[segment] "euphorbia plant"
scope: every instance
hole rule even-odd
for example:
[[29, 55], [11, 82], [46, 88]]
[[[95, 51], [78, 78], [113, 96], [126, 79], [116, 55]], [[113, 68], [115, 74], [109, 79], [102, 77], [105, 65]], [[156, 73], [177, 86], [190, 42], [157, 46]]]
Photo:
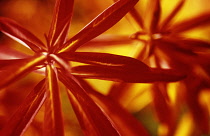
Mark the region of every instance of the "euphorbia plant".
[[[0, 82], [0, 88], [2, 89], [7, 87], [19, 79], [32, 72], [41, 71], [45, 76], [29, 94], [22, 105], [18, 109], [1, 131], [1, 136], [15, 136], [23, 134], [41, 107], [45, 102], [44, 135], [56, 136], [60, 136], [64, 135], [64, 130], [59, 91], [59, 80], [66, 86], [69, 99], [81, 125], [85, 135], [90, 136], [126, 135], [140, 135], [145, 136], [149, 134], [146, 131], [137, 120], [136, 120], [116, 102], [94, 91], [81, 79], [76, 76], [127, 82], [177, 81], [181, 79], [185, 76], [172, 70], [154, 69], [135, 59], [127, 57], [104, 53], [79, 52], [75, 52], [79, 47], [102, 33], [111, 27], [121, 19], [139, 0], [119, 0], [109, 7], [86, 26], [81, 31], [71, 38], [67, 40], [67, 36], [73, 12], [74, 0], [56, 0], [52, 21], [48, 34], [49, 35], [45, 35], [47, 45], [30, 32], [11, 19], [0, 17], [0, 29], [3, 33], [24, 45], [34, 52], [34, 55], [19, 59], [14, 59], [0, 60], [0, 76], [2, 80]], [[89, 64], [89, 65], [72, 68], [69, 61], [75, 61]], [[5, 51], [6, 55], [10, 53]]]
[[[165, 13], [163, 3], [161, 0], [146, 0], [147, 5], [146, 8], [143, 6], [135, 7], [129, 11], [130, 16], [126, 17], [134, 28], [138, 28], [135, 33], [127, 36], [134, 40], [135, 45], [142, 47], [135, 51], [136, 58], [154, 67], [163, 68], [175, 68], [188, 73], [188, 77], [178, 85], [182, 86], [176, 90], [177, 95], [177, 99], [184, 99], [176, 103], [181, 103], [180, 105], [176, 104], [172, 105], [170, 101], [169, 95], [171, 91], [169, 87], [170, 85], [164, 82], [158, 82], [154, 84], [150, 90], [152, 90], [152, 99], [154, 107], [158, 117], [159, 122], [163, 125], [165, 135], [174, 135], [177, 125], [177, 119], [183, 104], [186, 104], [190, 114], [192, 114], [192, 119], [196, 128], [196, 130], [190, 128], [190, 133], [194, 133], [198, 130], [200, 134], [205, 134], [209, 133], [209, 115], [208, 106], [201, 105], [201, 95], [205, 89], [209, 90], [209, 57], [210, 59], [209, 52], [210, 46], [209, 39], [201, 38], [191, 35], [192, 30], [197, 32], [205, 30], [208, 31], [210, 23], [210, 13], [209, 11], [198, 14], [194, 16], [177, 21], [176, 20], [177, 15], [179, 15], [181, 10], [184, 10], [184, 5], [186, 1], [184, 0], [177, 1], [177, 3], [169, 13]], [[123, 104], [124, 97], [131, 91], [131, 84], [117, 83], [112, 87], [109, 95], [116, 99]], [[123, 40], [119, 38], [121, 36], [112, 35], [112, 40], [107, 40], [109, 44], [114, 43], [121, 47], [124, 42]], [[104, 47], [105, 40], [93, 41], [95, 48], [100, 41]], [[201, 37], [210, 37], [206, 35], [198, 33]], [[91, 45], [90, 41], [86, 46]], [[142, 4], [142, 0], [139, 4]]]
[[[210, 132], [209, 126], [210, 126], [208, 118], [209, 118], [208, 111], [199, 101], [199, 95], [204, 89], [209, 89], [209, 72], [205, 65], [209, 65], [209, 54], [210, 44], [209, 40], [204, 40], [193, 36], [189, 36], [191, 30], [197, 30], [197, 32], [208, 27], [210, 24], [210, 12], [206, 11], [195, 16], [176, 22], [175, 19], [182, 9], [184, 9], [184, 4], [188, 1], [184, 0], [179, 0], [174, 7], [165, 18], [163, 16], [164, 12], [164, 8], [162, 4], [161, 0], [147, 0], [147, 6], [145, 12], [147, 15], [143, 17], [140, 13], [139, 9], [135, 8], [130, 11], [131, 17], [134, 21], [138, 25], [140, 29], [134, 34], [130, 37], [139, 41], [143, 46], [142, 50], [138, 52], [137, 58], [145, 62], [152, 62], [157, 67], [162, 67], [175, 68], [188, 73], [188, 77], [184, 83], [187, 89], [179, 88], [186, 91], [182, 93], [184, 96], [186, 102], [193, 117], [194, 122], [196, 127], [201, 133], [206, 134]], [[167, 95], [167, 84], [163, 83], [158, 84], [154, 84], [153, 90], [154, 103], [157, 114], [161, 123], [168, 126], [168, 135], [172, 135], [175, 130], [176, 122], [175, 116], [173, 112], [176, 107], [171, 108], [170, 104], [167, 103], [168, 99], [163, 97]], [[161, 105], [165, 109], [164, 111], [160, 109]], [[204, 37], [208, 37], [208, 35], [201, 35]]]

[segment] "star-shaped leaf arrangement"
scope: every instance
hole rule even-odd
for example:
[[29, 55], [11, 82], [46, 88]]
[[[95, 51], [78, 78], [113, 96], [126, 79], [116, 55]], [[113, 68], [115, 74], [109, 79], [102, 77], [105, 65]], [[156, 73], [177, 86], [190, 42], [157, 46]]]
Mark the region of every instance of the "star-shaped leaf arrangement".
[[[140, 61], [129, 57], [103, 53], [79, 52], [75, 52], [80, 46], [101, 34], [120, 20], [127, 12], [134, 7], [138, 0], [119, 0], [112, 5], [94, 19], [78, 33], [68, 40], [67, 37], [73, 12], [74, 0], [56, 0], [52, 21], [48, 34], [44, 35], [46, 39], [46, 45], [33, 34], [14, 21], [8, 18], [0, 17], [0, 31], [28, 48], [34, 52], [34, 56], [29, 56], [19, 59], [0, 59], [0, 75], [1, 79], [0, 84], [1, 89], [6, 88], [14, 82], [32, 72], [43, 70], [44, 77], [29, 94], [23, 103], [0, 132], [0, 136], [15, 136], [23, 134], [41, 107], [45, 102], [45, 109], [44, 128], [43, 132], [45, 136], [60, 136], [64, 135], [64, 129], [59, 90], [59, 80], [66, 86], [68, 97], [77, 116], [85, 135], [89, 136], [128, 135], [138, 135], [147, 136], [148, 134], [142, 126], [118, 104], [102, 95], [95, 92], [82, 80], [79, 80], [79, 77], [104, 79], [109, 80], [128, 82], [145, 82], [164, 81], [171, 82], [179, 80], [186, 76], [173, 70], [152, 69]], [[88, 64], [84, 66], [71, 67], [69, 61], [74, 61]], [[2, 50], [5, 54], [10, 55], [8, 51]]]
[[[188, 68], [199, 62], [201, 60], [207, 58], [201, 53], [207, 53], [210, 47], [210, 43], [206, 41], [194, 38], [187, 37], [185, 34], [187, 32], [194, 29], [204, 27], [210, 24], [210, 12], [203, 13], [197, 16], [174, 23], [175, 18], [184, 6], [185, 0], [180, 0], [171, 12], [165, 18], [161, 19], [163, 10], [162, 9], [160, 0], [156, 0], [152, 1], [148, 1], [148, 6], [146, 10], [147, 15], [143, 18], [138, 12], [138, 10], [134, 8], [130, 13], [132, 17], [139, 25], [142, 30], [140, 30], [131, 37], [140, 41], [144, 43], [144, 47], [143, 51], [139, 55], [139, 59], [142, 60], [153, 55], [156, 59], [156, 65], [161, 65], [161, 60], [165, 59], [170, 67], [177, 68], [181, 70], [189, 71]], [[144, 39], [146, 35], [148, 38]]]
[[[210, 43], [206, 41], [196, 38], [192, 38], [185, 35], [191, 30], [199, 28], [201, 29], [205, 29], [205, 26], [210, 26], [210, 13], [208, 12], [203, 13], [191, 18], [183, 20], [179, 22], [172, 23], [177, 15], [181, 10], [184, 6], [185, 0], [180, 0], [174, 8], [168, 15], [167, 17], [162, 19], [164, 21], [161, 21], [162, 13], [161, 0], [148, 1], [148, 6], [146, 10], [147, 15], [143, 18], [136, 9], [131, 10], [130, 13], [132, 17], [137, 23], [142, 30], [141, 30], [134, 34], [132, 38], [136, 39], [144, 43], [144, 47], [142, 51], [138, 53], [138, 59], [148, 61], [152, 57], [154, 57], [156, 67], [164, 67], [164, 63], [163, 65], [162, 62], [166, 62], [169, 67], [181, 70], [187, 72], [189, 76], [184, 83], [187, 89], [185, 93], [186, 98], [189, 108], [192, 112], [195, 122], [202, 133], [209, 133], [209, 122], [205, 120], [209, 117], [208, 112], [198, 101], [199, 93], [202, 91], [201, 86], [203, 86], [203, 82], [210, 83], [208, 70], [206, 69], [206, 65], [208, 65], [209, 55]], [[157, 100], [154, 102], [157, 109], [157, 113], [160, 121], [164, 124], [168, 124], [172, 133], [173, 131], [174, 125], [170, 125], [174, 115], [169, 113], [173, 111], [167, 103], [168, 102], [160, 102], [160, 100]], [[162, 110], [157, 108], [164, 104], [167, 108], [165, 108], [166, 113], [164, 115]], [[157, 94], [156, 90], [154, 97], [154, 99], [160, 98], [161, 94]], [[194, 79], [199, 81], [192, 81], [194, 82], [198, 82], [197, 86], [189, 81]], [[165, 116], [171, 116], [170, 122]], [[203, 72], [203, 75], [197, 74], [199, 71]], [[196, 91], [192, 91], [194, 87], [197, 88]], [[144, 39], [145, 35], [149, 39]], [[208, 86], [203, 88], [209, 88]], [[201, 117], [198, 120], [198, 116]], [[167, 92], [167, 88], [166, 91], [161, 92]], [[202, 81], [199, 79], [202, 78]]]
[[[136, 58], [148, 64], [153, 64], [153, 67], [162, 68], [171, 68], [178, 69], [181, 71], [185, 71], [189, 76], [184, 83], [187, 89], [188, 90], [182, 93], [185, 97], [186, 103], [188, 104], [190, 111], [192, 111], [193, 116], [198, 128], [203, 132], [200, 133], [209, 133], [209, 121], [205, 120], [209, 118], [208, 109], [203, 107], [198, 101], [199, 97], [199, 93], [201, 93], [204, 88], [209, 90], [209, 86], [205, 85], [210, 83], [210, 79], [209, 68], [208, 69], [210, 56], [209, 58], [210, 45], [209, 41], [191, 37], [187, 36], [186, 33], [190, 33], [192, 29], [193, 30], [205, 29], [206, 27], [210, 25], [210, 12], [205, 12], [189, 18], [176, 22], [175, 19], [184, 6], [186, 0], [180, 0], [168, 14], [166, 17], [163, 16], [164, 8], [162, 5], [161, 0], [147, 0], [147, 5], [146, 9], [138, 9], [135, 7], [129, 11], [130, 15], [127, 18], [131, 24], [135, 26], [137, 24], [139, 28], [136, 33], [132, 34], [129, 38], [135, 40], [139, 46], [142, 46], [142, 48], [136, 51]], [[173, 135], [175, 130], [174, 129], [176, 125], [175, 117], [173, 112], [175, 108], [168, 104], [168, 94], [167, 84], [163, 83], [155, 83], [152, 88], [152, 94], [153, 98], [154, 106], [156, 110], [159, 121], [163, 124], [165, 128], [168, 127], [167, 130], [168, 135]], [[124, 92], [130, 85], [126, 85], [123, 83], [114, 85], [112, 90], [110, 92], [110, 96], [114, 97]], [[122, 45], [126, 38], [120, 39], [119, 36], [113, 35], [114, 38], [110, 41], [108, 41], [105, 36], [103, 40], [93, 41], [95, 47], [100, 46], [100, 45], [96, 43], [104, 42], [111, 43], [116, 43], [116, 45]], [[86, 45], [91, 47], [91, 42]], [[142, 11], [145, 11], [145, 14], [144, 17]], [[191, 83], [190, 81], [196, 82], [196, 84]]]

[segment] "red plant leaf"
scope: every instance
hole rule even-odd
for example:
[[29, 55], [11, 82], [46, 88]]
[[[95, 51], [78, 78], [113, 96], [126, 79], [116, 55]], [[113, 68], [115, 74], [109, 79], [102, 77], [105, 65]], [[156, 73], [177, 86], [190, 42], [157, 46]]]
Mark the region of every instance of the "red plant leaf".
[[202, 15], [194, 17], [193, 18], [182, 21], [181, 22], [174, 25], [170, 28], [169, 27], [169, 31], [172, 30], [171, 32], [176, 33], [177, 33], [189, 30], [194, 28], [203, 26], [208, 25], [210, 24], [210, 14], [209, 12], [207, 13], [203, 13]]
[[8, 121], [6, 125], [4, 127], [0, 132], [0, 135], [3, 136], [18, 136], [22, 134], [27, 128], [30, 124], [37, 113], [44, 102], [46, 97], [45, 86], [45, 80], [42, 80], [30, 93], [18, 109], [14, 114]]
[[59, 78], [61, 81], [69, 90], [67, 90], [68, 95], [75, 112], [77, 116], [84, 133], [87, 136], [119, 136], [118, 132], [115, 129], [109, 120], [104, 114], [104, 113], [94, 102], [83, 89], [77, 82], [77, 80], [72, 76], [62, 72], [60, 72], [59, 75], [60, 75]]
[[176, 41], [180, 43], [180, 46], [181, 44], [183, 48], [194, 51], [194, 52], [198, 52], [202, 51], [204, 52], [210, 49], [210, 43], [208, 43], [208, 42], [197, 39], [185, 38], [176, 38]]
[[[183, 41], [181, 40], [179, 41], [178, 37], [177, 40], [166, 39], [162, 40], [158, 40], [158, 42], [156, 42], [158, 49], [161, 50], [161, 51], [164, 55], [165, 53], [166, 59], [169, 59], [168, 64], [169, 62], [170, 66], [181, 71], [187, 72], [187, 73], [191, 70], [189, 69], [193, 70], [192, 69], [196, 63], [199, 64], [205, 62], [204, 56], [197, 54], [196, 50], [195, 53], [193, 50], [194, 47], [189, 47], [192, 45], [187, 44], [183, 39]], [[199, 52], [200, 48], [199, 50], [197, 50]]]
[[164, 38], [160, 40], [158, 40], [154, 43], [158, 44], [158, 48], [161, 48], [163, 50], [171, 50], [171, 51], [167, 53], [177, 52], [182, 53], [180, 54], [191, 56], [195, 56], [195, 58], [197, 54], [193, 52], [191, 48], [190, 47], [186, 48], [187, 47], [182, 45], [184, 44], [180, 42], [182, 41], [178, 41], [179, 39], [176, 40], [171, 38]]
[[60, 99], [58, 83], [57, 74], [56, 69], [51, 65], [47, 65], [47, 76], [46, 74], [47, 80], [47, 89], [46, 87], [47, 94], [47, 98], [45, 104], [45, 109], [44, 126], [44, 135], [47, 136], [64, 136], [64, 130], [63, 119], [62, 115]]
[[118, 47], [117, 46], [129, 45], [135, 42], [135, 40], [130, 38], [126, 35], [113, 35], [103, 34], [105, 35], [101, 35], [84, 44], [81, 48], [100, 48], [109, 47], [107, 48], [114, 46]]
[[207, 134], [209, 134], [210, 130], [209, 114], [208, 109], [203, 107], [201, 103], [199, 101], [199, 93], [200, 93], [202, 89], [206, 89], [205, 84], [201, 79], [194, 75], [191, 75], [185, 80], [186, 86], [187, 84], [186, 89], [187, 89], [185, 93], [187, 93], [185, 97], [191, 113], [192, 113], [195, 123], [197, 126], [198, 127], [201, 129], [202, 133]]
[[160, 0], [152, 0], [150, 1], [151, 5], [149, 6], [147, 11], [150, 12], [151, 12], [151, 17], [150, 28], [150, 32], [155, 33], [157, 30], [158, 24], [160, 19], [161, 13], [161, 11]]
[[135, 8], [132, 8], [129, 12], [129, 13], [131, 16], [137, 23], [143, 30], [144, 28], [145, 27], [143, 22], [144, 22], [142, 17]]
[[[25, 59], [10, 59], [10, 60], [0, 60], [0, 70], [4, 70], [4, 69], [6, 70], [7, 68], [8, 67], [12, 65], [16, 65], [18, 61], [20, 63], [20, 62], [23, 62]], [[5, 69], [4, 67], [6, 67]], [[4, 68], [4, 69], [3, 68]]]
[[89, 95], [94, 101], [106, 114], [105, 114], [110, 120], [115, 127], [119, 133], [120, 135], [125, 136], [147, 136], [149, 135], [146, 129], [141, 125], [139, 121], [138, 121], [128, 112], [118, 103], [111, 98], [103, 95], [94, 90], [88, 83], [83, 80], [79, 79], [79, 81], [84, 89], [88, 92]]
[[[204, 70], [209, 77], [210, 77], [210, 68], [209, 70], [210, 64], [209, 62], [210, 58], [210, 54], [206, 54], [202, 56], [200, 60], [199, 58], [199, 61], [203, 70]], [[210, 88], [210, 81], [205, 81], [208, 82], [209, 86], [208, 84], [208, 88]]]
[[35, 52], [40, 52], [40, 51], [45, 49], [45, 45], [35, 36], [30, 32], [24, 28], [14, 21], [8, 18], [0, 17], [0, 31], [1, 31], [8, 36], [22, 44], [27, 47], [29, 47]]
[[65, 60], [57, 55], [53, 54], [50, 54], [49, 57], [55, 61], [55, 63], [56, 61], [58, 65], [66, 71], [70, 72], [70, 68], [71, 69], [68, 61]]
[[137, 0], [119, 0], [112, 5], [99, 15], [86, 26], [77, 34], [68, 41], [66, 43], [64, 47], [60, 52], [62, 52], [68, 50], [74, 51], [82, 45], [87, 42], [104, 32], [118, 22], [130, 9], [134, 7], [134, 5], [139, 1]]
[[179, 12], [183, 6], [185, 2], [185, 0], [180, 0], [180, 1], [175, 7], [172, 11], [164, 20], [161, 24], [160, 29], [162, 31], [164, 31], [168, 26], [174, 18]]
[[159, 22], [161, 13], [160, 0], [149, 0], [148, 2], [147, 0], [147, 5], [145, 14], [144, 15], [144, 25], [146, 30], [144, 30], [148, 33], [152, 33], [150, 32], [155, 33], [157, 30], [156, 31], [158, 23]]
[[170, 38], [171, 39], [165, 39], [162, 41], [156, 42], [159, 43], [158, 48], [159, 48], [173, 61], [169, 61], [171, 64], [175, 66], [175, 68], [180, 67], [179, 69], [182, 69], [183, 71], [186, 66], [186, 71], [189, 71], [189, 68], [195, 65], [195, 64], [199, 64], [204, 65], [202, 64], [208, 63], [206, 58], [204, 54], [208, 54], [208, 50], [210, 49], [210, 43], [201, 40], [188, 38], [179, 37], [175, 37], [174, 36], [175, 40]]
[[1, 80], [0, 83], [0, 89], [1, 89], [12, 83], [18, 79], [19, 79], [23, 76], [35, 69], [35, 66], [39, 65], [41, 62], [45, 61], [46, 57], [45, 55], [36, 55], [32, 57], [27, 59], [20, 59], [15, 62], [14, 61], [10, 64], [12, 65], [8, 65], [8, 60], [6, 63], [4, 60], [4, 64], [7, 63], [6, 66], [1, 68], [0, 71], [0, 78], [4, 80]]
[[154, 107], [158, 118], [161, 124], [163, 124], [167, 126], [168, 131], [167, 135], [173, 135], [175, 128], [175, 117], [173, 113], [173, 111], [169, 104], [167, 103], [166, 99], [162, 93], [160, 89], [160, 87], [161, 83], [157, 83], [155, 84], [154, 84], [152, 89], [153, 101]]
[[60, 44], [64, 43], [67, 37], [71, 18], [72, 17], [73, 9], [74, 0], [57, 0], [55, 6], [52, 21], [51, 26], [50, 28], [48, 37], [50, 40], [49, 42], [50, 46], [55, 46], [56, 44]]
[[17, 59], [29, 57], [29, 55], [23, 53], [11, 48], [7, 46], [0, 46], [0, 52], [1, 50], [0, 55], [0, 60], [6, 60], [13, 59]]
[[187, 75], [184, 73], [180, 71], [178, 71], [174, 69], [166, 69], [152, 68], [151, 70], [152, 74], [151, 75], [151, 79], [152, 77], [157, 81], [164, 81], [169, 82], [178, 81], [183, 79], [186, 78]]
[[123, 100], [123, 96], [127, 95], [127, 92], [129, 92], [131, 87], [132, 87], [133, 84], [122, 82], [115, 82], [111, 87], [109, 90], [109, 92], [108, 96], [112, 98], [119, 103], [123, 103], [124, 99]]
[[136, 59], [129, 57], [117, 55], [105, 53], [101, 53], [87, 52], [77, 52], [67, 53], [63, 52], [65, 53], [60, 53], [61, 56], [66, 59], [72, 61], [80, 62], [85, 63], [98, 65], [115, 66], [122, 66], [133, 67], [134, 64], [134, 67], [138, 66], [139, 70], [144, 71], [149, 71], [150, 69], [147, 65], [140, 61]]
[[84, 66], [77, 66], [72, 68], [72, 74], [83, 78], [94, 78], [108, 80], [118, 81], [122, 82], [139, 83], [146, 83], [150, 82], [161, 81], [172, 82], [180, 80], [186, 77], [185, 76], [185, 75], [176, 71], [168, 69], [152, 69], [149, 71], [143, 71], [139, 70], [138, 66], [136, 67], [128, 67], [106, 66], [102, 66], [86, 65]]
[[[144, 28], [143, 20], [139, 13], [138, 12], [135, 8], [132, 8], [129, 12], [129, 13], [131, 16], [138, 24], [141, 28]], [[114, 0], [112, 1], [116, 2], [119, 0]], [[129, 20], [131, 19], [127, 17], [128, 21]]]

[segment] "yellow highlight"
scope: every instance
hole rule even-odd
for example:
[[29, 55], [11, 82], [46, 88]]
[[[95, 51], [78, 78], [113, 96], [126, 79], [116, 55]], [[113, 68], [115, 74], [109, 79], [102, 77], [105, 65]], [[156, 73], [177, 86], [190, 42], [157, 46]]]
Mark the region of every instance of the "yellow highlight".
[[79, 40], [78, 39], [74, 41], [73, 41], [67, 46], [60, 50], [58, 53], [64, 52], [71, 48], [72, 46], [76, 44]]
[[192, 115], [190, 113], [186, 113], [182, 118], [180, 124], [178, 126], [177, 131], [176, 131], [174, 136], [191, 136], [192, 133], [194, 128], [195, 127], [193, 122]]
[[28, 62], [21, 63], [19, 68], [15, 69], [17, 70], [13, 69], [11, 69], [16, 71], [13, 71], [13, 74], [9, 74], [7, 78], [6, 77], [4, 81], [1, 85], [1, 87], [2, 87], [13, 80], [17, 77], [22, 75], [23, 74], [29, 69], [36, 66], [37, 64], [45, 60], [46, 58], [46, 56], [42, 55], [35, 57], [30, 60], [28, 60]]
[[132, 112], [136, 112], [139, 111], [145, 107], [150, 103], [152, 102], [152, 97], [150, 91], [143, 91], [142, 93], [134, 97], [132, 101], [127, 105], [127, 109]]
[[201, 91], [200, 95], [199, 93], [199, 98], [198, 98], [201, 105], [207, 108], [210, 116], [210, 91], [206, 89], [206, 90]]
[[44, 60], [45, 58], [46, 60], [46, 56], [45, 55], [42, 55], [38, 56], [38, 57], [33, 59], [33, 60], [28, 62], [27, 64], [26, 62], [26, 65], [20, 68], [18, 72], [18, 73], [23, 71], [31, 67]]
[[131, 112], [136, 112], [142, 109], [150, 103], [152, 102], [152, 98], [150, 90], [150, 85], [148, 84], [133, 84], [128, 90], [122, 97], [121, 100], [121, 104], [127, 109]]
[[159, 136], [167, 136], [168, 134], [168, 130], [169, 132], [168, 126], [164, 124], [161, 124], [158, 129], [158, 132]]
[[178, 91], [177, 87], [178, 83], [172, 83], [168, 84], [168, 93], [170, 100], [170, 101], [174, 106], [176, 104], [177, 98], [177, 94], [178, 96], [177, 91]]

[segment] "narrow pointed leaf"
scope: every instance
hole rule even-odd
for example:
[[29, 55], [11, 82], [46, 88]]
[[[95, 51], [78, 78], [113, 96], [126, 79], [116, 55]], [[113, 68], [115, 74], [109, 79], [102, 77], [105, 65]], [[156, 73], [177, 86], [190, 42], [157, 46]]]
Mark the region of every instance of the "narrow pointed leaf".
[[[166, 55], [167, 59], [172, 60], [170, 61], [169, 62], [170, 66], [171, 66], [176, 69], [178, 69], [182, 71], [189, 72], [189, 70], [193, 68], [195, 64], [203, 63], [205, 60], [204, 58], [195, 52], [193, 51], [193, 47], [192, 47], [184, 42], [184, 40], [179, 41], [178, 39], [176, 40], [169, 40], [165, 39], [157, 42], [158, 46], [157, 46], [161, 51], [162, 52]], [[192, 45], [195, 44], [194, 42]], [[200, 48], [198, 51], [199, 52]], [[186, 48], [183, 48], [184, 47]]]
[[206, 25], [210, 25], [210, 13], [203, 13], [202, 15], [194, 17], [190, 19], [188, 19], [174, 25], [170, 28], [168, 29], [173, 30], [173, 33], [176, 33], [185, 31], [199, 27], [205, 26]]
[[47, 89], [46, 87], [47, 93], [47, 98], [45, 104], [45, 110], [44, 127], [44, 135], [47, 136], [64, 136], [64, 130], [63, 119], [62, 115], [60, 99], [58, 83], [57, 77], [57, 73], [55, 68], [51, 65], [47, 65]]
[[1, 89], [12, 83], [18, 79], [20, 79], [20, 78], [28, 73], [29, 73], [35, 69], [35, 66], [39, 65], [40, 63], [45, 61], [46, 57], [45, 55], [37, 55], [32, 57], [31, 58], [18, 60], [14, 63], [14, 62], [10, 65], [9, 66], [7, 62], [7, 66], [0, 69], [0, 78], [4, 80], [1, 80], [0, 83], [0, 89]]
[[186, 48], [187, 46], [184, 45], [184, 47], [182, 41], [181, 43], [182, 39], [181, 41], [177, 41], [180, 39], [175, 40], [177, 39], [167, 38], [163, 38], [165, 39], [157, 40], [159, 41], [155, 43], [158, 44], [158, 48], [160, 48], [164, 50], [170, 50], [172, 51], [167, 53], [178, 52], [179, 52], [179, 53], [191, 56], [195, 56], [195, 58], [197, 54], [194, 52], [193, 52], [192, 48], [188, 47], [188, 48]]
[[172, 82], [180, 80], [186, 77], [185, 76], [185, 75], [176, 71], [168, 69], [151, 69], [151, 71], [143, 71], [139, 70], [138, 66], [133, 68], [129, 67], [108, 66], [102, 66], [86, 65], [84, 66], [77, 66], [72, 68], [72, 74], [83, 78], [93, 78], [106, 80], [110, 80], [123, 82], [138, 83], [145, 83], [150, 82], [161, 81]]
[[149, 0], [148, 3], [145, 15], [145, 24], [143, 25], [147, 26], [147, 31], [149, 32], [153, 32], [153, 33], [157, 31], [158, 30], [156, 30], [160, 19], [161, 13], [160, 0]]
[[72, 105], [77, 116], [81, 126], [85, 135], [86, 136], [119, 136], [118, 132], [115, 129], [109, 120], [110, 119], [106, 117], [103, 112], [94, 102], [83, 89], [72, 76], [65, 74], [67, 73], [61, 73], [60, 71], [59, 76], [60, 74], [59, 78], [64, 85], [69, 89], [67, 92]]
[[8, 36], [22, 44], [27, 47], [29, 47], [35, 52], [40, 52], [40, 51], [45, 49], [45, 45], [35, 36], [30, 32], [24, 28], [14, 21], [8, 18], [0, 17], [0, 31], [1, 31]]
[[[17, 62], [23, 62], [25, 59], [10, 59], [10, 60], [0, 60], [0, 69], [1, 71], [8, 68], [7, 67], [11, 66], [11, 65], [16, 65], [17, 64]], [[4, 68], [5, 66], [6, 68]], [[4, 69], [3, 69], [4, 68]]]
[[109, 90], [109, 92], [108, 96], [112, 98], [116, 101], [121, 104], [124, 104], [124, 97], [122, 96], [127, 96], [128, 91], [129, 91], [132, 86], [132, 84], [123, 82], [115, 82], [111, 87]]
[[165, 97], [163, 95], [160, 89], [160, 84], [162, 83], [157, 83], [153, 85], [152, 90], [153, 99], [153, 103], [158, 119], [160, 123], [165, 125], [168, 130], [167, 133], [167, 135], [173, 135], [173, 133], [175, 129], [175, 117], [173, 113], [174, 112], [171, 107], [169, 103], [167, 102]]
[[136, 22], [140, 27], [140, 28], [144, 29], [145, 26], [144, 25], [142, 16], [141, 16], [135, 8], [132, 8], [129, 12], [131, 16]]
[[203, 132], [201, 133], [208, 134], [210, 131], [210, 126], [209, 117], [209, 113], [207, 108], [203, 108], [205, 107], [200, 103], [199, 98], [199, 93], [200, 93], [202, 89], [206, 89], [205, 84], [201, 79], [193, 75], [190, 76], [190, 77], [185, 80], [186, 86], [187, 91], [184, 93], [188, 93], [184, 95], [186, 95], [186, 100], [189, 107], [191, 113], [192, 113], [196, 126]]
[[49, 57], [53, 59], [58, 65], [66, 71], [70, 72], [70, 68], [71, 69], [68, 61], [65, 60], [57, 55], [53, 54], [50, 54]]
[[161, 11], [160, 0], [152, 0], [156, 2], [154, 3], [155, 5], [152, 17], [152, 21], [151, 19], [152, 23], [151, 21], [150, 31], [154, 33], [155, 31], [156, 33], [158, 25], [161, 15]]
[[99, 35], [107, 30], [119, 21], [130, 9], [134, 7], [134, 5], [139, 1], [137, 0], [119, 0], [99, 15], [93, 20], [76, 35], [72, 38], [66, 43], [64, 48], [59, 52], [62, 52], [68, 50], [74, 51], [75, 50], [82, 45], [87, 42]]
[[173, 69], [164, 69], [156, 68], [152, 68], [151, 70], [152, 74], [151, 72], [151, 78], [153, 78], [157, 81], [161, 81], [170, 82], [178, 81], [183, 79], [186, 78], [187, 75], [181, 71], [180, 71]]
[[45, 86], [45, 80], [42, 80], [30, 93], [27, 97], [22, 104], [14, 114], [9, 120], [8, 122], [0, 132], [0, 135], [3, 136], [18, 136], [22, 134], [27, 128], [30, 124], [37, 113], [44, 102], [46, 97]]
[[160, 29], [164, 31], [164, 28], [165, 30], [174, 18], [179, 12], [183, 6], [185, 2], [185, 0], [180, 0], [180, 1], [175, 7], [169, 15], [165, 18], [163, 22], [162, 22], [160, 27], [162, 28]]
[[109, 35], [107, 34], [105, 35], [106, 34], [99, 36], [84, 44], [84, 45], [81, 47], [85, 49], [86, 48], [97, 48], [101, 49], [99, 48], [109, 47], [107, 48], [114, 46], [118, 47], [118, 46], [122, 47], [123, 45], [127, 46], [125, 45], [129, 45], [135, 42], [135, 40], [130, 38], [126, 35], [111, 35], [113, 34]]
[[[210, 58], [210, 54], [205, 54], [207, 55], [202, 56], [200, 60], [199, 58], [199, 61], [203, 70], [205, 70], [205, 71], [209, 78], [210, 76], [210, 68], [209, 70], [210, 64], [209, 62]], [[210, 88], [210, 82], [209, 85], [207, 88]], [[208, 80], [207, 82], [209, 82]]]
[[[142, 18], [135, 8], [132, 8], [129, 12], [129, 13], [131, 16], [137, 23], [141, 28], [144, 28], [143, 19]], [[114, 0], [112, 1], [116, 2], [119, 0]], [[131, 18], [127, 17], [128, 20]]]
[[62, 44], [66, 39], [68, 34], [69, 24], [70, 26], [70, 21], [72, 16], [74, 0], [57, 0], [55, 4], [55, 6], [52, 21], [48, 37], [50, 40], [50, 45], [54, 46], [58, 42]]
[[168, 62], [170, 66], [180, 71], [188, 73], [190, 69], [191, 71], [192, 67], [195, 63], [195, 61], [194, 63], [196, 57], [194, 57], [186, 55], [181, 54], [177, 52], [171, 52], [171, 50], [167, 51], [168, 50], [164, 50], [163, 53], [164, 54], [167, 56], [165, 57], [171, 61]]
[[147, 65], [140, 61], [130, 57], [123, 56], [111, 54], [106, 53], [102, 53], [86, 52], [73, 52], [71, 53], [60, 53], [59, 55], [64, 58], [70, 61], [73, 61], [85, 63], [98, 65], [115, 66], [122, 66], [133, 67], [133, 65], [138, 66], [139, 70], [145, 71], [149, 71], [150, 68]]
[[26, 54], [18, 51], [14, 49], [7, 46], [0, 46], [0, 52], [1, 50], [0, 55], [0, 60], [4, 60], [5, 59], [6, 60], [13, 59], [17, 59], [26, 58], [30, 56]]
[[210, 43], [208, 42], [197, 39], [193, 39], [187, 38], [189, 39], [177, 39], [177, 42], [181, 43], [182, 46], [186, 49], [193, 50], [191, 51], [197, 52], [202, 51], [204, 52], [209, 50], [210, 48]]
[[85, 90], [87, 91], [89, 95], [100, 108], [104, 111], [106, 116], [113, 122], [113, 124], [116, 128], [120, 135], [125, 136], [149, 136], [149, 135], [145, 128], [141, 125], [139, 121], [138, 121], [128, 112], [122, 107], [114, 100], [110, 97], [107, 97], [99, 93], [92, 88], [88, 83], [83, 80], [80, 79], [79, 81]]

